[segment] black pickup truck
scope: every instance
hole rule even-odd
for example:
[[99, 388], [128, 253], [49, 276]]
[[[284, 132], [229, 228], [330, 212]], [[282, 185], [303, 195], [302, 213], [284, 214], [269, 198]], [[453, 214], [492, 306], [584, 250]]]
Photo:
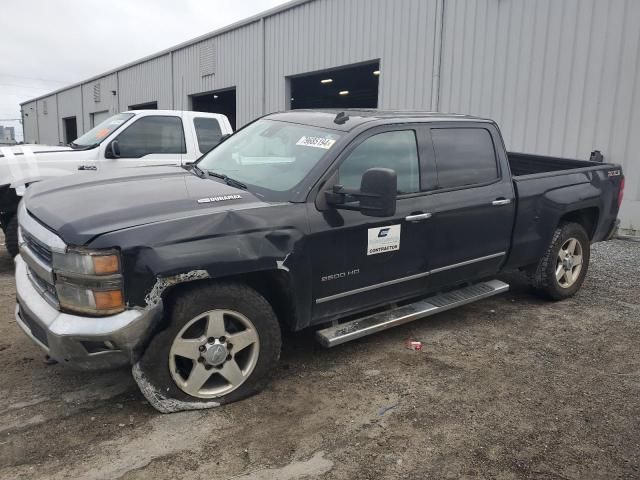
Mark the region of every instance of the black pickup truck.
[[293, 111], [265, 116], [242, 129], [188, 167], [156, 167], [108, 174], [82, 173], [37, 184], [29, 188], [19, 210], [20, 255], [16, 257], [17, 321], [24, 331], [56, 361], [85, 369], [132, 365], [136, 380], [151, 403], [161, 411], [208, 407], [241, 399], [263, 388], [280, 355], [282, 329], [314, 328], [319, 342], [328, 347], [508, 290], [508, 285], [495, 278], [502, 270], [525, 270], [535, 288], [553, 301], [570, 297], [579, 289], [587, 273], [591, 243], [608, 239], [614, 234], [624, 183], [620, 165], [508, 153], [494, 121], [461, 115], [346, 110], [342, 111]]

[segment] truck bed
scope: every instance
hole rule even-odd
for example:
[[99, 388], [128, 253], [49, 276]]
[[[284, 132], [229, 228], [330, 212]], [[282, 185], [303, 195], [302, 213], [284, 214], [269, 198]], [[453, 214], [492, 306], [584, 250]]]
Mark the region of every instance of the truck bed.
[[[519, 267], [537, 262], [547, 247], [554, 230], [563, 217], [582, 220], [592, 241], [602, 241], [613, 229], [619, 205], [618, 201], [622, 178], [621, 166], [608, 163], [508, 152], [507, 153], [517, 200], [517, 212], [512, 239], [512, 250], [508, 262], [511, 267]], [[577, 216], [565, 217], [573, 211], [581, 211]]]
[[512, 175], [513, 177], [553, 172], [571, 170], [591, 167], [595, 167], [604, 165], [603, 163], [567, 158], [546, 156], [521, 153], [507, 152]]

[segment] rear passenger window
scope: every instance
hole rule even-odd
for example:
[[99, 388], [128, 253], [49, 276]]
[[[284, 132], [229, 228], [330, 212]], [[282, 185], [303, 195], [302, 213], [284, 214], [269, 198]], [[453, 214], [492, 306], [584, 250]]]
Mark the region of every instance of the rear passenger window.
[[438, 184], [440, 188], [449, 188], [490, 182], [498, 178], [498, 174], [495, 151], [491, 136], [488, 130], [480, 128], [456, 128], [448, 129], [432, 129], [431, 132], [436, 158], [438, 178]]
[[393, 131], [378, 134], [370, 137], [357, 146], [339, 168], [339, 183], [348, 188], [359, 188], [362, 176], [366, 170], [373, 168], [388, 168], [394, 170], [397, 176], [398, 194], [419, 192], [419, 165], [415, 134], [413, 130]]
[[214, 118], [195, 118], [194, 123], [199, 149], [201, 153], [205, 153], [218, 144], [222, 136], [222, 133], [219, 122]]

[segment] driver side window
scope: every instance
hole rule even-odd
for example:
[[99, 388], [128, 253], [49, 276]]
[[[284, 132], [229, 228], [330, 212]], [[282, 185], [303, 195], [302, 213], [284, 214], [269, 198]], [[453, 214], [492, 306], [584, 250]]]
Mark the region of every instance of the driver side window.
[[182, 123], [180, 117], [166, 116], [148, 116], [141, 118], [119, 135], [116, 139], [118, 143], [121, 158], [139, 158], [151, 154], [177, 154], [186, 153], [185, 142]]
[[414, 193], [419, 191], [419, 165], [416, 136], [414, 130], [402, 130], [385, 132], [372, 136], [365, 140], [352, 151], [339, 168], [339, 178], [338, 183], [347, 188], [359, 188], [361, 179], [365, 171], [372, 168], [388, 168], [394, 170], [397, 176], [398, 194]]

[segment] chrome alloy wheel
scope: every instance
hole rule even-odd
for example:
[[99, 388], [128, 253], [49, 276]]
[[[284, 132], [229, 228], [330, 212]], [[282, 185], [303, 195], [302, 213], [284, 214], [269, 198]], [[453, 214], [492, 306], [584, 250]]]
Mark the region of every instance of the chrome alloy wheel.
[[212, 310], [201, 314], [187, 322], [174, 339], [169, 352], [169, 367], [172, 378], [178, 387], [187, 394], [199, 398], [213, 398], [225, 395], [238, 388], [253, 372], [259, 356], [259, 340], [256, 328], [248, 318], [238, 312], [229, 310]]
[[570, 288], [576, 282], [580, 275], [582, 269], [583, 259], [583, 251], [581, 243], [576, 238], [569, 238], [561, 247], [557, 257], [555, 273], [558, 284], [563, 288]]

